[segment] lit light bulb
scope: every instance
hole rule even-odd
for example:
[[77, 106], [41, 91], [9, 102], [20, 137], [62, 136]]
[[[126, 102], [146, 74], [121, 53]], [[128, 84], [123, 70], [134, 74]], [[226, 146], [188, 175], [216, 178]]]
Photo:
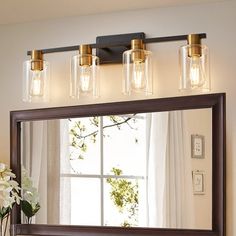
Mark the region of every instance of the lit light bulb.
[[132, 82], [132, 87], [135, 89], [142, 89], [146, 86], [145, 77], [145, 67], [144, 69], [145, 63], [139, 62], [141, 61], [136, 61], [136, 63], [135, 61], [133, 65]]
[[83, 65], [82, 67], [81, 65], [80, 81], [80, 90], [83, 92], [88, 92], [90, 91], [92, 86], [91, 83], [91, 67], [87, 65]]
[[205, 77], [203, 73], [204, 73], [202, 69], [201, 62], [201, 57], [199, 56], [193, 56], [190, 60], [190, 82], [192, 87], [198, 87], [202, 86], [205, 82]]
[[41, 77], [41, 71], [37, 70], [33, 71], [32, 72], [32, 78], [30, 90], [30, 95], [33, 96], [43, 96], [43, 81]]

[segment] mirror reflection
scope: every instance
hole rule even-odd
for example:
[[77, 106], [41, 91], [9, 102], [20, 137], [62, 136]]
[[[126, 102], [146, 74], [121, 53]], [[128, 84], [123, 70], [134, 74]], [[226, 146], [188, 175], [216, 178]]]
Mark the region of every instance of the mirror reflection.
[[22, 122], [22, 185], [25, 199], [35, 211], [35, 215], [27, 218], [27, 205], [25, 214], [22, 219], [24, 223], [28, 222], [40, 224], [93, 225], [104, 226], [145, 227], [196, 229], [212, 229], [212, 139], [212, 117], [211, 108], [204, 109], [116, 115], [65, 119]]

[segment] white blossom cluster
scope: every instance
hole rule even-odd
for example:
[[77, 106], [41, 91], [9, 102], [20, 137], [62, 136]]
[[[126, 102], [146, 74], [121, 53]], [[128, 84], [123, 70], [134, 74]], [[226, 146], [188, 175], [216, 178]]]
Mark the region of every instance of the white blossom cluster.
[[8, 208], [12, 208], [13, 204], [15, 203], [20, 204], [21, 197], [20, 196], [20, 188], [17, 182], [13, 180], [16, 177], [14, 173], [12, 173], [12, 170], [8, 168], [8, 167], [6, 164], [2, 163], [0, 163], [0, 210], [1, 212]]
[[33, 186], [33, 182], [29, 176], [28, 172], [23, 166], [22, 169], [22, 180], [23, 200], [24, 200], [30, 203], [33, 209], [35, 208], [39, 201], [39, 195], [37, 190], [38, 189]]

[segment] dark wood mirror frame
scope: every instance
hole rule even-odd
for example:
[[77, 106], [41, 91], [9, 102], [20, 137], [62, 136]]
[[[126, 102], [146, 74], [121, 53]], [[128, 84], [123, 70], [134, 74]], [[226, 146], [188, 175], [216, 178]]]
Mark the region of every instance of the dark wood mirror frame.
[[28, 121], [51, 119], [57, 119], [92, 116], [112, 115], [119, 114], [169, 111], [172, 110], [182, 110], [206, 108], [212, 108], [212, 197], [212, 230], [198, 230], [176, 229], [146, 228], [129, 228], [113, 227], [81, 226], [48, 225], [26, 224], [21, 224], [20, 206], [14, 206], [11, 218], [11, 235], [54, 235], [63, 236], [67, 235], [88, 236], [102, 235], [104, 236], [137, 235], [142, 236], [153, 235], [176, 236], [188, 236], [225, 236], [225, 201], [226, 197], [225, 184], [225, 169], [226, 163], [225, 156], [226, 152], [225, 141], [225, 93], [219, 93], [213, 94], [166, 98], [134, 101], [100, 104], [51, 108], [28, 110], [10, 112], [10, 119], [11, 167], [17, 177], [17, 181], [20, 182], [21, 178], [21, 122]]

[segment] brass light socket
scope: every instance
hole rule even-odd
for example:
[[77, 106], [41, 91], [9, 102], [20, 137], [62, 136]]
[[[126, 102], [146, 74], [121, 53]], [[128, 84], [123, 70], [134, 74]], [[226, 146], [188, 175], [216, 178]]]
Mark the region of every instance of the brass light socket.
[[79, 52], [80, 50], [80, 54], [81, 56], [79, 62], [80, 66], [91, 66], [92, 64], [92, 49], [90, 45], [80, 45]]
[[131, 42], [131, 49], [134, 50], [131, 55], [131, 58], [133, 62], [140, 62], [140, 63], [145, 61], [145, 54], [144, 52], [145, 48], [145, 44], [144, 44], [142, 39], [133, 39]]
[[133, 39], [131, 42], [131, 49], [145, 49], [145, 44], [144, 44], [142, 39]]
[[43, 55], [42, 51], [37, 50], [33, 50], [31, 53], [31, 70], [34, 71], [39, 70], [37, 71], [42, 71], [43, 69]]
[[188, 56], [191, 57], [200, 57], [202, 53], [201, 52], [201, 39], [199, 35], [200, 34], [189, 34], [187, 40], [189, 47], [188, 52]]

